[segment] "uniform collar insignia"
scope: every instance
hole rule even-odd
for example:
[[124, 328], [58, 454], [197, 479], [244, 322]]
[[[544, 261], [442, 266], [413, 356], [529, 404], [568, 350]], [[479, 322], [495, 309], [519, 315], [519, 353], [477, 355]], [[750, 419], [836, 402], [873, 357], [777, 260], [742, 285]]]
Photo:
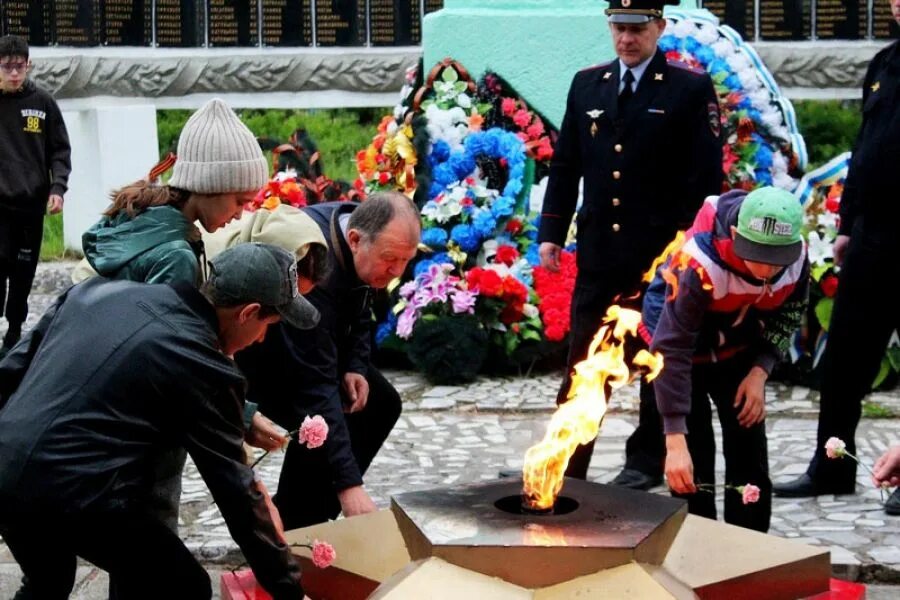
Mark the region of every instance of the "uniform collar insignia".
[[871, 86], [871, 91], [873, 92], [877, 92], [880, 88], [880, 83], [881, 82], [877, 81]]
[[663, 81], [663, 73], [654, 73], [654, 81]]
[[609, 72], [604, 73], [603, 79], [606, 80], [610, 79], [612, 74], [612, 72], [611, 72], [607, 71]]
[[604, 110], [594, 109], [593, 110], [587, 111], [586, 114], [592, 119], [597, 119], [600, 115], [604, 113]]

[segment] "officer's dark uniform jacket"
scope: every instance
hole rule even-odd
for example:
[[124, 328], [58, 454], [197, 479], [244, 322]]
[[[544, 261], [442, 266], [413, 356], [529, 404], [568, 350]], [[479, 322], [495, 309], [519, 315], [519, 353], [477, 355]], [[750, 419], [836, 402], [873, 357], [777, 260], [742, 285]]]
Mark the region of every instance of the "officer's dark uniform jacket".
[[580, 178], [584, 177], [584, 199], [577, 218], [578, 272], [595, 274], [613, 270], [640, 271], [647, 268], [678, 230], [688, 227], [705, 196], [721, 193], [722, 157], [718, 104], [710, 78], [704, 71], [668, 61], [659, 49], [646, 67], [633, 96], [621, 114], [617, 108], [620, 78], [620, 60], [577, 72], [570, 87], [566, 110], [551, 166], [550, 177], [542, 212], [539, 241], [563, 245], [576, 206]]
[[897, 168], [900, 163], [900, 83], [900, 42], [895, 42], [875, 55], [868, 68], [863, 87], [863, 120], [853, 152], [849, 171], [840, 205], [840, 233], [850, 235], [860, 216], [865, 222], [865, 228], [869, 237], [877, 236], [882, 241], [893, 241], [896, 249], [900, 236], [896, 235], [897, 223], [900, 218], [900, 204], [897, 200]]
[[163, 449], [185, 446], [211, 491], [233, 536], [261, 583], [278, 598], [303, 597], [299, 569], [286, 546], [279, 542], [262, 496], [253, 487], [253, 472], [244, 464], [242, 410], [245, 381], [235, 364], [219, 351], [217, 315], [211, 305], [193, 286], [173, 287], [94, 278], [69, 290], [0, 364], [0, 520], [11, 505], [34, 514], [94, 515], [121, 510], [142, 510], [152, 483], [152, 457]]
[[287, 429], [296, 429], [306, 415], [321, 415], [329, 425], [329, 433], [323, 448], [327, 453], [336, 491], [363, 484], [360, 469], [353, 454], [340, 394], [341, 378], [347, 371], [367, 375], [369, 362], [372, 319], [371, 304], [372, 288], [360, 280], [355, 271], [352, 254], [341, 230], [339, 221], [342, 215], [349, 215], [359, 204], [344, 202], [334, 202], [314, 205], [303, 210], [320, 226], [327, 242], [331, 269], [329, 277], [306, 296], [322, 316], [314, 329], [302, 331], [282, 323], [270, 328], [264, 341], [239, 353], [237, 360], [251, 383], [247, 398], [260, 404], [260, 411]]

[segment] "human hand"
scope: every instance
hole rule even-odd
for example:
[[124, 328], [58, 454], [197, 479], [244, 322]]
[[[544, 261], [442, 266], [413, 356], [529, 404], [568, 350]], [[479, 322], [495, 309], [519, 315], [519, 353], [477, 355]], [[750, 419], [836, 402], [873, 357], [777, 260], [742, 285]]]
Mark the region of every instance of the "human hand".
[[47, 204], [47, 209], [48, 213], [52, 215], [61, 212], [63, 208], [64, 201], [63, 197], [57, 194], [53, 194], [49, 196]]
[[694, 481], [693, 466], [691, 456], [687, 446], [685, 434], [666, 434], [666, 443], [665, 477], [670, 488], [676, 493], [685, 494], [696, 493], [697, 489]]
[[367, 403], [369, 388], [369, 384], [363, 375], [357, 373], [349, 372], [343, 375], [342, 385], [345, 392], [350, 401], [350, 405], [345, 407], [345, 412], [353, 413], [364, 409]]
[[284, 430], [269, 419], [257, 411], [252, 418], [250, 429], [245, 434], [245, 441], [252, 446], [263, 449], [270, 452], [278, 449], [284, 446], [287, 441]]
[[255, 479], [253, 484], [258, 492], [262, 495], [274, 527], [277, 539], [283, 544], [287, 544], [282, 520], [279, 512], [265, 486], [260, 479]]
[[344, 489], [338, 493], [338, 496], [344, 517], [349, 517], [373, 512], [377, 510], [377, 507], [363, 487], [364, 486], [360, 485]]
[[551, 242], [544, 242], [540, 244], [539, 251], [541, 266], [554, 273], [559, 271], [560, 265], [560, 258], [562, 248], [558, 245]]
[[734, 404], [735, 409], [743, 402], [743, 406], [736, 417], [740, 425], [747, 428], [763, 421], [766, 415], [765, 400], [765, 385], [768, 375], [765, 370], [758, 366], [754, 366], [740, 384], [735, 397]]
[[885, 486], [892, 487], [900, 486], [900, 445], [895, 445], [888, 449], [882, 456], [878, 458], [874, 465], [872, 481], [876, 486], [881, 487]]
[[842, 266], [850, 241], [850, 236], [846, 235], [837, 235], [833, 245], [833, 260], [835, 265], [839, 267]]

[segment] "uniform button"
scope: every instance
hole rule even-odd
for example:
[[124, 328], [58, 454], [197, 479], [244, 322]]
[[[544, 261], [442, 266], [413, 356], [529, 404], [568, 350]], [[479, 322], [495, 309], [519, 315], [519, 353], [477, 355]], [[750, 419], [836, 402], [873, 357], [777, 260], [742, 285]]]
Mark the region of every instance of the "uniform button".
[[612, 226], [613, 233], [614, 232], [619, 232], [621, 228], [619, 224], [618, 223], [614, 223]]
[[623, 148], [621, 144], [615, 144], [614, 149], [617, 153], [621, 153]]
[[621, 175], [620, 171], [613, 171], [612, 176], [613, 174], [613, 178], [617, 180], [620, 179]]
[[615, 208], [616, 207], [620, 206], [621, 203], [619, 198], [613, 198], [612, 200], [612, 204]]

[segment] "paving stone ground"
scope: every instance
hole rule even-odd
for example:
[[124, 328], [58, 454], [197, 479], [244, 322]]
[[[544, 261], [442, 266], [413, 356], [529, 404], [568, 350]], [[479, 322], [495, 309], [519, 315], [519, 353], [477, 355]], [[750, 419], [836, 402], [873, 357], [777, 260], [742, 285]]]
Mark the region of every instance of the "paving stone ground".
[[[526, 378], [483, 378], [467, 386], [431, 386], [415, 372], [387, 371], [387, 375], [404, 397], [404, 414], [365, 478], [376, 503], [385, 508], [394, 493], [494, 479], [500, 469], [520, 468], [525, 450], [542, 436], [552, 410], [560, 373], [541, 374]], [[900, 518], [884, 514], [879, 491], [873, 488], [861, 468], [856, 494], [792, 500], [775, 498], [771, 534], [831, 549], [834, 576], [873, 583], [868, 598], [900, 598], [900, 537]], [[767, 388], [770, 465], [774, 480], [789, 479], [803, 472], [815, 444], [817, 393], [807, 388], [774, 383]], [[185, 472], [180, 534], [217, 582], [220, 571], [243, 562], [203, 481], [190, 461]], [[603, 482], [610, 480], [623, 465], [623, 444], [637, 422], [637, 385], [630, 385], [616, 392], [595, 449], [589, 478]], [[900, 443], [900, 418], [867, 419], [862, 420], [857, 437], [859, 458], [870, 464], [890, 445]], [[68, 264], [42, 264], [35, 285], [30, 324], [39, 316], [67, 276]], [[87, 564], [80, 569], [75, 598], [104, 598], [105, 574]], [[20, 572], [5, 546], [0, 543], [0, 599], [12, 596]], [[275, 453], [266, 458], [258, 468], [265, 483], [274, 491], [283, 455]], [[900, 390], [872, 394], [869, 399], [900, 416]], [[717, 478], [722, 481], [724, 468], [720, 457]], [[668, 493], [661, 485], [652, 493]], [[7, 327], [0, 319], [0, 334]]]

